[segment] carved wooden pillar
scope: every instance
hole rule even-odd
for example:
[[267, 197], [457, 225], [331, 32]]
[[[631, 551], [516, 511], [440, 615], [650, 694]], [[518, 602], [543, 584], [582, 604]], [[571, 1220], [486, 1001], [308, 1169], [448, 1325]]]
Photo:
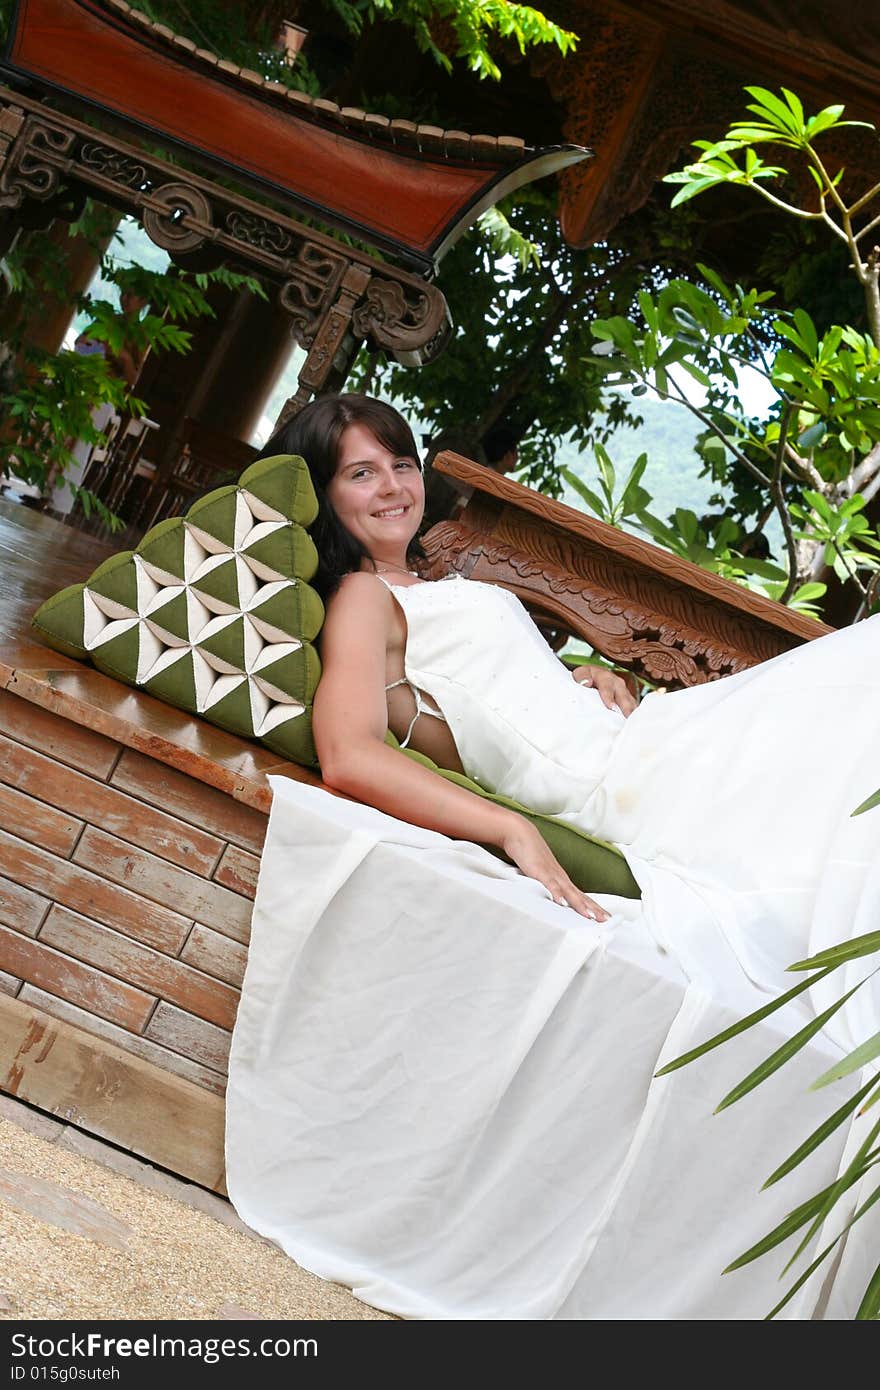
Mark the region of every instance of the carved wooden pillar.
[[[351, 330], [355, 306], [370, 284], [371, 276], [366, 266], [350, 265], [343, 275], [335, 303], [326, 311], [310, 343], [307, 357], [300, 372], [297, 392], [284, 405], [275, 424], [278, 430], [314, 396], [327, 391], [338, 390], [344, 383], [361, 341]], [[282, 301], [290, 303], [289, 285], [282, 292]], [[295, 300], [292, 307], [296, 313]]]

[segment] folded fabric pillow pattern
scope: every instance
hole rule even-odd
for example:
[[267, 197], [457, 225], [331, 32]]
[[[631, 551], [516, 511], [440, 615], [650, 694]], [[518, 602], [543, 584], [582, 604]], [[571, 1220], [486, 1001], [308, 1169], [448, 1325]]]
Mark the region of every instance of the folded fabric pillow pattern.
[[317, 502], [306, 464], [297, 457], [280, 456], [255, 462], [242, 475], [237, 486], [220, 488], [195, 502], [184, 517], [170, 518], [149, 531], [134, 551], [124, 551], [105, 560], [85, 583], [65, 588], [42, 604], [32, 623], [44, 640], [67, 655], [90, 660], [102, 671], [238, 735], [257, 739], [275, 752], [307, 766], [317, 766], [311, 731], [311, 706], [321, 667], [313, 644], [324, 618], [322, 601], [309, 583], [317, 568], [317, 551], [305, 529], [317, 516]]

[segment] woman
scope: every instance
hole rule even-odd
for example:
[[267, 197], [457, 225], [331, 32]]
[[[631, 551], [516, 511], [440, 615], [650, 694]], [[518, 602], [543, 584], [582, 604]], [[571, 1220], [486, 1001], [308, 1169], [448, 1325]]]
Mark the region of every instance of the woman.
[[[735, 1203], [736, 1233], [725, 1231], [715, 1189], [732, 1152], [738, 1164], [721, 1191], [745, 1177], [754, 1187], [773, 1167], [767, 1146], [806, 1124], [803, 1096], [789, 1115], [786, 1087], [750, 1097], [750, 1137], [702, 1126], [731, 1066], [731, 1084], [748, 1070], [743, 1057], [770, 1052], [766, 1035], [711, 1063], [712, 1082], [650, 1083], [652, 1070], [787, 984], [787, 964], [872, 925], [880, 897], [878, 821], [849, 814], [880, 783], [880, 738], [875, 715], [880, 664], [872, 621], [722, 681], [634, 704], [619, 678], [580, 667], [572, 681], [513, 595], [462, 578], [426, 583], [417, 572], [424, 490], [412, 435], [395, 411], [362, 397], [340, 396], [311, 404], [264, 451], [299, 453], [308, 460], [321, 507], [314, 532], [327, 608], [313, 726], [325, 783], [386, 814], [341, 804], [325, 814], [315, 795], [279, 786], [261, 875], [251, 960], [229, 1086], [239, 1132], [276, 1131], [259, 1158], [230, 1143], [230, 1190], [244, 1216], [314, 1269], [360, 1288], [371, 1301], [414, 1316], [756, 1316], [753, 1305], [715, 1289], [717, 1271], [772, 1223], [770, 1201], [751, 1219]], [[534, 809], [556, 815], [621, 846], [642, 890], [642, 904], [599, 903], [577, 890], [528, 821], [441, 779], [384, 744], [387, 727], [411, 746]], [[697, 1244], [687, 1255], [662, 1227], [675, 1172], [685, 1177], [688, 1202], [710, 1193]], [[875, 1032], [876, 1004], [863, 989], [834, 1020], [833, 1040], [850, 1046]], [[304, 1196], [279, 1223], [252, 1201], [290, 1161]], [[307, 843], [301, 864], [323, 881], [293, 924], [284, 872]], [[527, 878], [515, 880], [488, 855], [445, 838], [498, 846]], [[271, 991], [290, 976], [296, 987], [261, 1033]], [[836, 976], [813, 991], [823, 1009], [845, 986]], [[694, 1292], [682, 1272], [711, 1259], [711, 1271]], [[401, 1161], [378, 1197], [376, 1174], [393, 1154]], [[273, 1053], [283, 1071], [272, 1094], [264, 1072]], [[865, 731], [845, 757], [839, 726]], [[406, 1124], [415, 1110], [425, 1131], [414, 1150]], [[536, 882], [569, 914], [538, 906]], [[256, 1087], [273, 1096], [272, 1114], [247, 1094]], [[550, 1089], [553, 1120], [534, 1126]], [[804, 1054], [804, 1084], [822, 1068]], [[360, 1187], [354, 1164], [371, 1173], [373, 1187]], [[440, 1245], [428, 1257], [413, 1232]], [[589, 1111], [574, 1148], [568, 1131]], [[277, 1110], [298, 1116], [292, 1128], [275, 1120]], [[407, 835], [401, 821], [440, 835]], [[528, 1283], [537, 1251], [539, 1292]], [[609, 1080], [608, 1029], [616, 1030]], [[331, 819], [341, 828], [330, 855]], [[476, 1219], [477, 1244], [464, 1233]]]
[[[482, 765], [464, 770], [450, 726], [434, 702], [408, 679], [405, 668], [407, 590], [426, 583], [412, 567], [422, 552], [414, 543], [424, 512], [424, 487], [413, 435], [399, 415], [381, 402], [351, 396], [319, 400], [266, 448], [308, 457], [323, 505], [315, 536], [324, 567], [318, 586], [330, 592], [321, 643], [323, 674], [314, 705], [314, 736], [325, 783], [401, 818], [447, 834], [499, 847], [522, 871], [545, 885], [556, 901], [593, 920], [605, 921], [608, 913], [572, 883], [532, 824], [521, 816], [441, 779], [420, 765], [398, 756], [384, 741], [386, 729], [445, 768], [480, 772]], [[607, 707], [629, 713], [636, 704], [622, 679], [607, 671], [580, 667], [572, 674], [581, 685], [592, 685]], [[560, 679], [571, 679], [536, 633], [541, 670], [558, 666]]]

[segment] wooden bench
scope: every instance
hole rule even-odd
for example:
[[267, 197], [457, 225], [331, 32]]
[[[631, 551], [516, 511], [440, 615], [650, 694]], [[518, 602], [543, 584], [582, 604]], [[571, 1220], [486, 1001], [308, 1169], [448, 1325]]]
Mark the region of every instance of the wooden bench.
[[[223, 1101], [226, 1061], [246, 957], [251, 906], [270, 801], [267, 773], [320, 784], [316, 775], [47, 649], [31, 639], [27, 623], [38, 603], [62, 585], [86, 576], [109, 549], [48, 518], [0, 502], [0, 555], [6, 580], [0, 626], [0, 1089], [213, 1190], [223, 1191]], [[828, 629], [454, 455], [442, 455], [436, 465], [475, 492], [457, 520], [438, 524], [425, 539], [432, 575], [457, 572], [510, 586], [549, 626], [578, 635], [620, 665], [667, 685], [690, 684], [743, 668]]]

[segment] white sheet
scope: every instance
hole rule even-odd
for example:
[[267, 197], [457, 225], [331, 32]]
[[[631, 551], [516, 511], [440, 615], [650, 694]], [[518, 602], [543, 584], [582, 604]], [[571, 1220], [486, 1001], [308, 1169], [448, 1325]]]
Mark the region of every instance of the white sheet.
[[[724, 1092], [783, 1040], [779, 1015], [696, 1064], [656, 1081], [655, 1068], [735, 1020], [739, 1009], [689, 983], [643, 924], [641, 905], [603, 897], [616, 915], [601, 929], [551, 902], [542, 888], [483, 851], [283, 778], [272, 778], [274, 802], [258, 891], [249, 961], [233, 1043], [227, 1099], [227, 1184], [241, 1217], [311, 1271], [348, 1286], [372, 1305], [412, 1318], [475, 1319], [761, 1318], [781, 1295], [779, 1253], [723, 1278], [723, 1267], [835, 1174], [846, 1135], [842, 1132], [786, 1180], [758, 1196], [761, 1181], [843, 1098], [837, 1090], [806, 1094], [807, 1084], [838, 1055], [830, 1041], [817, 1041], [744, 1101], [715, 1117], [711, 1111]], [[838, 1273], [827, 1310], [832, 1317], [852, 1317], [865, 1284], [865, 1246], [854, 1241]], [[787, 1307], [784, 1317], [813, 1317], [825, 1275], [824, 1267]]]

